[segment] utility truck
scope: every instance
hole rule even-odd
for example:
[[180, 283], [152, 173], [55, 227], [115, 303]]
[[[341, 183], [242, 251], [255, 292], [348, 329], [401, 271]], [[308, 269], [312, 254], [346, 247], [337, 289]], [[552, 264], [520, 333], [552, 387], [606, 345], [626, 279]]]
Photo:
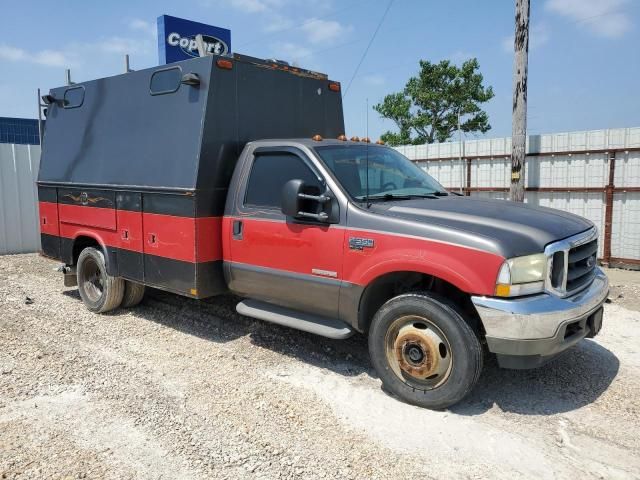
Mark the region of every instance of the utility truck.
[[428, 408], [443, 409], [463, 399], [479, 380], [485, 352], [495, 354], [501, 367], [536, 368], [585, 338], [598, 334], [609, 281], [597, 265], [598, 235], [594, 224], [576, 215], [524, 204], [462, 196], [450, 192], [393, 148], [345, 136], [340, 84], [317, 72], [235, 54], [231, 56], [208, 56], [53, 89], [43, 97], [48, 111], [38, 183], [42, 254], [62, 262], [65, 285], [78, 287], [83, 303], [95, 313], [137, 306], [149, 286], [200, 300], [230, 292], [241, 298], [236, 308], [240, 314], [339, 340], [356, 333], [367, 336], [372, 364], [387, 390], [404, 401]]

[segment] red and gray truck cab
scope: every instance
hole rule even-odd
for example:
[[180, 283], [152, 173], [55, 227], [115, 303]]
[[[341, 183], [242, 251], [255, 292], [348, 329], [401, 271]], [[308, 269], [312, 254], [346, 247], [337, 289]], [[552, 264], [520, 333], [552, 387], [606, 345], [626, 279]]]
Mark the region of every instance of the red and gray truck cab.
[[49, 104], [38, 185], [43, 255], [62, 261], [66, 286], [77, 285], [86, 307], [96, 312], [136, 306], [143, 298], [145, 285], [200, 299], [230, 292], [242, 298], [236, 308], [242, 314], [336, 339], [357, 333], [367, 335], [372, 362], [386, 389], [405, 401], [430, 408], [445, 408], [461, 400], [475, 385], [482, 369], [483, 349], [497, 355], [500, 366], [511, 368], [539, 367], [584, 338], [598, 334], [609, 281], [597, 265], [598, 233], [592, 222], [566, 212], [509, 202], [463, 197], [447, 191], [436, 181], [392, 148], [345, 136], [339, 84], [319, 73], [240, 55], [229, 57], [205, 57], [54, 89], [44, 99]]

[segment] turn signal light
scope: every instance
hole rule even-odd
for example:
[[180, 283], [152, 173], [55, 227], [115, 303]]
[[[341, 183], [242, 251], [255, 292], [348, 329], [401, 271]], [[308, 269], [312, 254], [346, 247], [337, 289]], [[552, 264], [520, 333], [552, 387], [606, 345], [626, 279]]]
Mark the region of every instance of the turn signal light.
[[329, 91], [330, 90], [335, 92], [339, 92], [340, 90], [340, 85], [341, 84], [332, 82], [328, 84]]
[[342, 134], [337, 137], [338, 140], [343, 141], [347, 141], [347, 139], [346, 135]]
[[359, 142], [360, 141], [359, 137], [355, 136], [352, 136], [350, 140], [355, 142]]
[[312, 140], [317, 141], [322, 141], [323, 139], [321, 135], [317, 134], [312, 137]]
[[219, 68], [232, 70], [231, 69], [233, 68], [233, 64], [232, 61], [225, 59], [218, 59], [217, 61], [216, 59], [216, 64]]
[[511, 286], [507, 284], [497, 284], [495, 290], [495, 292], [496, 296], [501, 297], [509, 297], [510, 295], [510, 288]]

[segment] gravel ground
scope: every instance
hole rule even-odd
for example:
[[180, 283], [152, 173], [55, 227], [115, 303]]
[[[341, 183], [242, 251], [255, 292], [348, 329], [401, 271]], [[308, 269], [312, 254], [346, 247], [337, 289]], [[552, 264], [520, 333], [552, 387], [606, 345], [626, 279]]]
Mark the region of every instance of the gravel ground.
[[369, 362], [364, 337], [357, 336], [343, 342], [333, 341], [237, 316], [232, 297], [202, 303], [155, 291], [135, 310], [92, 315], [83, 306], [75, 289], [64, 289], [52, 263], [34, 255], [0, 256], [0, 478], [107, 478], [111, 479], [286, 478], [640, 478], [640, 313], [621, 306], [624, 283], [606, 308], [603, 332], [595, 341], [586, 340], [546, 368], [532, 371], [502, 371], [490, 360], [475, 390], [466, 401], [445, 412], [432, 412], [400, 403], [383, 392]]

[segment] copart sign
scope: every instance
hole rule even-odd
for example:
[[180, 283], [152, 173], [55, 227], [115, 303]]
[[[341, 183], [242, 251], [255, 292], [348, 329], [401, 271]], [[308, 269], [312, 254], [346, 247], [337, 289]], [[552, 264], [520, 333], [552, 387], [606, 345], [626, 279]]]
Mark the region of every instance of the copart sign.
[[157, 19], [158, 33], [159, 64], [166, 64], [199, 56], [196, 39], [197, 34], [202, 34], [205, 50], [209, 53], [220, 55], [230, 54], [231, 48], [231, 32], [227, 29], [179, 18], [166, 15], [162, 15]]

